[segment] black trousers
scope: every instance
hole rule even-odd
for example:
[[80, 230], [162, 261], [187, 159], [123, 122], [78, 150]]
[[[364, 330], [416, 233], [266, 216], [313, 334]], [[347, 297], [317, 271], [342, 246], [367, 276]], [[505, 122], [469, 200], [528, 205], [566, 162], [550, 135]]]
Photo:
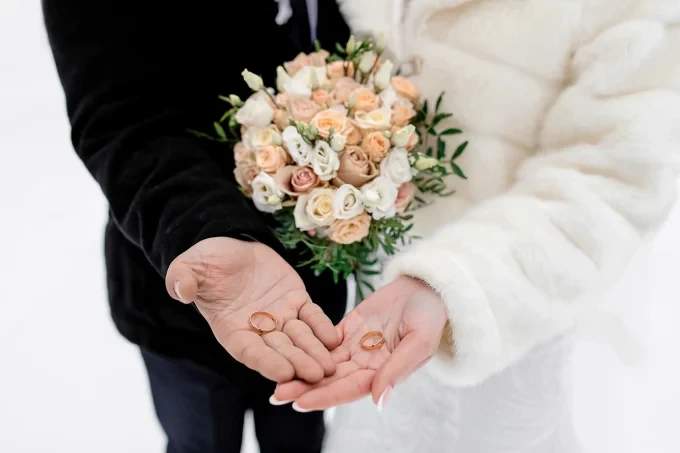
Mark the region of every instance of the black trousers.
[[325, 429], [322, 413], [318, 412], [303, 414], [293, 411], [290, 405], [274, 407], [268, 401], [274, 390], [275, 384], [253, 373], [253, 380], [238, 384], [219, 374], [189, 361], [165, 357], [142, 349], [142, 355], [148, 372], [154, 404], [159, 421], [168, 438], [167, 453], [239, 453], [241, 449], [245, 412], [249, 409], [253, 410], [256, 434], [261, 453], [320, 453]]

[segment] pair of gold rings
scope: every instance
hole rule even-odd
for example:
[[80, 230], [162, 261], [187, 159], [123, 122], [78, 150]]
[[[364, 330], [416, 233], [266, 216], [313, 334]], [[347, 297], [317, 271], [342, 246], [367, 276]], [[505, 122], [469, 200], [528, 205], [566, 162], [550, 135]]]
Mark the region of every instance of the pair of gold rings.
[[[256, 311], [251, 314], [249, 318], [249, 324], [251, 329], [258, 334], [261, 335], [275, 331], [278, 324], [277, 318], [271, 313], [263, 311]], [[369, 331], [360, 339], [360, 344], [363, 349], [369, 351], [376, 350], [382, 347], [385, 343], [385, 339], [383, 333], [379, 331]], [[265, 317], [273, 322], [273, 326], [266, 328], [259, 326], [254, 320], [255, 317]], [[370, 341], [369, 340], [376, 338], [376, 340]]]

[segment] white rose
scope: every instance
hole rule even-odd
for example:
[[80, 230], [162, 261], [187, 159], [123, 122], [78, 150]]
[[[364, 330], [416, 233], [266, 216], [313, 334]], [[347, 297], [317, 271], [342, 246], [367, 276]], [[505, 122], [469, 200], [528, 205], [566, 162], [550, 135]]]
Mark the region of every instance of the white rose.
[[288, 74], [282, 66], [278, 66], [277, 69], [277, 77], [276, 82], [277, 88], [279, 92], [285, 92], [285, 84], [289, 82], [291, 79], [290, 75]]
[[393, 142], [396, 147], [400, 147], [402, 148], [407, 146], [410, 140], [413, 133], [415, 133], [416, 128], [412, 125], [407, 125], [396, 132], [392, 137]]
[[391, 108], [383, 106], [370, 112], [358, 111], [355, 114], [355, 124], [362, 129], [386, 130], [390, 128], [391, 114]]
[[362, 192], [353, 186], [348, 184], [345, 184], [336, 190], [333, 203], [333, 209], [334, 217], [338, 219], [349, 219], [362, 213], [364, 210], [362, 199]]
[[403, 183], [411, 181], [412, 177], [411, 171], [411, 167], [409, 162], [408, 153], [404, 148], [394, 148], [380, 164], [380, 175], [384, 176], [397, 186], [397, 187]]
[[397, 186], [384, 176], [379, 176], [372, 181], [361, 188], [363, 202], [367, 212], [371, 213], [373, 218], [377, 220], [384, 218], [393, 217], [396, 213], [396, 208], [395, 203], [397, 198], [398, 190]]
[[266, 127], [251, 127], [247, 128], [242, 138], [243, 143], [249, 151], [254, 151], [259, 147], [271, 144], [274, 142], [274, 134], [278, 135], [276, 126], [271, 125]]
[[289, 95], [290, 99], [295, 99], [299, 98], [304, 99], [309, 99], [312, 93], [312, 89], [309, 85], [302, 81], [294, 79], [291, 79], [284, 84], [284, 89], [283, 91]]
[[313, 90], [320, 89], [328, 89], [330, 86], [330, 81], [327, 75], [327, 70], [325, 66], [320, 67], [310, 66], [305, 66], [296, 73], [293, 79], [303, 82]]
[[306, 209], [310, 196], [305, 194], [306, 195], [300, 195], [297, 200], [297, 204], [295, 205], [294, 212], [295, 225], [299, 230], [304, 231], [308, 231], [316, 228], [316, 225], [312, 222], [307, 214]]
[[317, 226], [328, 226], [335, 220], [333, 214], [333, 210], [334, 190], [327, 188], [316, 188], [311, 191], [305, 207], [305, 211], [310, 221]]
[[327, 142], [321, 140], [317, 140], [311, 155], [311, 167], [321, 180], [326, 181], [330, 180], [335, 177], [340, 165], [338, 154], [331, 147]]
[[330, 143], [331, 148], [335, 151], [338, 152], [342, 151], [345, 148], [347, 137], [339, 133], [334, 133], [331, 138]]
[[274, 110], [264, 99], [258, 98], [249, 98], [237, 112], [235, 116], [236, 121], [240, 124], [249, 127], [265, 127], [270, 125], [274, 117]]
[[394, 66], [390, 60], [385, 60], [379, 69], [376, 73], [373, 81], [375, 88], [379, 91], [385, 90], [389, 87], [391, 87], [390, 83], [392, 75], [392, 71]]
[[261, 77], [251, 72], [246, 69], [241, 74], [248, 86], [254, 91], [259, 91], [263, 89], [264, 85], [263, 81]]
[[253, 191], [252, 198], [255, 205], [258, 210], [263, 212], [272, 213], [282, 208], [281, 202], [285, 194], [281, 190], [277, 188], [274, 178], [270, 175], [264, 172], [260, 172], [253, 180], [251, 185]]
[[282, 139], [285, 147], [296, 164], [300, 166], [308, 165], [312, 156], [313, 147], [305, 141], [294, 126], [288, 126], [283, 130]]

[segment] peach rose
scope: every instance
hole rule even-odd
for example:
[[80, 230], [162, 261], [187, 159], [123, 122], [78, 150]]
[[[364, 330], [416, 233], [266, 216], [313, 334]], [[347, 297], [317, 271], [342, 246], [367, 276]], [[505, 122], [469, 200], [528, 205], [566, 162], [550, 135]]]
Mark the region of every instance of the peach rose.
[[392, 88], [396, 91], [398, 95], [409, 100], [416, 104], [420, 97], [420, 92], [416, 85], [412, 82], [404, 77], [400, 76], [394, 76], [391, 80], [391, 84]]
[[315, 102], [311, 100], [307, 99], [295, 99], [289, 102], [289, 108], [291, 115], [294, 120], [309, 123], [320, 110], [320, 106]]
[[317, 90], [312, 92], [312, 94], [311, 99], [320, 106], [326, 105], [326, 106], [330, 105], [331, 101], [331, 99], [330, 95], [327, 91], [323, 90]]
[[367, 134], [364, 138], [361, 145], [362, 148], [373, 162], [379, 162], [385, 158], [391, 146], [390, 140], [380, 131], [375, 131]]
[[330, 55], [329, 51], [323, 50], [318, 51], [310, 53], [309, 57], [313, 66], [318, 67], [322, 67], [326, 64], [326, 60]]
[[337, 80], [334, 85], [332, 90], [331, 95], [337, 102], [344, 103], [348, 102], [352, 92], [358, 88], [363, 87], [353, 79], [348, 77], [344, 77]]
[[360, 214], [347, 220], [335, 220], [327, 231], [329, 239], [334, 242], [340, 244], [351, 244], [363, 240], [369, 233], [371, 221], [371, 217], [365, 211]]
[[404, 102], [396, 103], [392, 108], [392, 112], [391, 121], [392, 125], [402, 127], [408, 125], [414, 116], [415, 118], [416, 112], [411, 105]]
[[347, 146], [340, 157], [340, 165], [337, 174], [337, 178], [343, 183], [350, 184], [356, 187], [360, 187], [378, 175], [378, 170], [374, 162], [371, 161], [365, 151], [361, 148], [357, 146]]
[[287, 194], [292, 196], [296, 196], [309, 193], [313, 189], [319, 185], [319, 178], [310, 167], [302, 167], [291, 165], [279, 169], [274, 177], [277, 187]]
[[233, 152], [234, 150], [234, 157], [236, 163], [242, 162], [251, 161], [252, 154], [248, 150], [243, 142], [238, 142], [234, 147]]
[[362, 142], [363, 137], [360, 130], [356, 127], [350, 123], [346, 134], [344, 134], [347, 138], [346, 145], [358, 145]]
[[294, 60], [284, 63], [283, 65], [286, 71], [291, 77], [295, 75], [298, 71], [304, 67], [309, 66], [313, 66], [313, 62], [311, 57], [304, 53], [299, 53]]
[[291, 161], [289, 155], [282, 147], [274, 145], [266, 145], [259, 147], [256, 151], [256, 162], [263, 172], [273, 174], [275, 173], [281, 168]]
[[[344, 61], [336, 61], [327, 65], [327, 74], [330, 79], [337, 79], [345, 77]], [[350, 62], [348, 67], [348, 71], [347, 76], [352, 77], [354, 74], [354, 65]]]
[[273, 121], [276, 126], [281, 130], [283, 130], [290, 125], [290, 115], [287, 111], [283, 110], [276, 110]]
[[278, 93], [275, 97], [276, 103], [279, 108], [282, 108], [286, 106], [289, 100], [289, 94], [284, 92], [282, 93]]
[[418, 144], [420, 136], [416, 133], [414, 133], [409, 137], [409, 141], [405, 148], [407, 151], [411, 151], [415, 149]]
[[311, 121], [311, 124], [317, 128], [318, 134], [321, 138], [326, 139], [329, 137], [331, 128], [337, 133], [345, 134], [350, 132], [349, 127], [350, 126], [348, 118], [343, 111], [331, 109], [328, 109], [318, 112]]
[[252, 194], [252, 182], [259, 173], [260, 171], [256, 164], [244, 162], [239, 162], [236, 166], [234, 170], [234, 175], [237, 182], [243, 190], [248, 195]]
[[380, 99], [378, 95], [370, 89], [365, 87], [361, 87], [353, 91], [350, 97], [350, 104], [353, 104], [353, 108], [358, 111], [362, 111], [369, 112], [376, 109], [380, 106]]
[[411, 202], [412, 202], [415, 196], [415, 190], [416, 188], [414, 184], [410, 182], [407, 182], [400, 185], [398, 189], [397, 198], [395, 204], [396, 209], [398, 213], [403, 213]]

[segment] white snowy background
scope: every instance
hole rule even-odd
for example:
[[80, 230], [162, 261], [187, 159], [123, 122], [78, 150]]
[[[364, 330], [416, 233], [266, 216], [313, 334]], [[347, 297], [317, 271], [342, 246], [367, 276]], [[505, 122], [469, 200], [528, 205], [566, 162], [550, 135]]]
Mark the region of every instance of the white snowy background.
[[[163, 452], [163, 437], [154, 415], [145, 374], [137, 349], [118, 336], [110, 320], [105, 294], [102, 236], [107, 211], [105, 200], [71, 148], [63, 98], [44, 33], [38, 1], [0, 0], [0, 209], [0, 453], [54, 452], [75, 453]], [[644, 344], [646, 361], [635, 369], [622, 365], [608, 349], [594, 342], [580, 341], [576, 356], [574, 405], [578, 430], [591, 447], [588, 453], [680, 453], [680, 388], [679, 348], [680, 344], [680, 209], [674, 213], [644, 264], [631, 270], [633, 284], [618, 289], [613, 298], [619, 307], [637, 307], [627, 311], [627, 322]], [[252, 436], [248, 436], [244, 451], [255, 452]]]

